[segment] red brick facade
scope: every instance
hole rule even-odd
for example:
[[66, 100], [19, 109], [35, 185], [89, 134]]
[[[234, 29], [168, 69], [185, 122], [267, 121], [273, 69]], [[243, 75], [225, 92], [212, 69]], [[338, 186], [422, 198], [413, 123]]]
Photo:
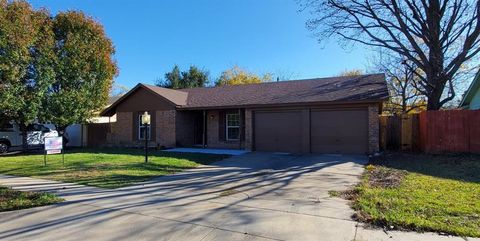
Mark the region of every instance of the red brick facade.
[[[171, 110], [160, 110], [155, 112], [154, 122], [151, 126], [156, 129], [151, 133], [155, 135], [149, 145], [162, 148], [180, 146], [189, 147], [194, 145], [194, 116], [192, 112]], [[226, 131], [225, 127], [220, 125], [221, 110], [209, 110], [205, 112], [205, 118], [207, 122], [206, 127], [205, 145], [209, 148], [219, 148], [240, 149], [253, 150], [253, 117], [252, 110], [246, 109], [243, 114], [244, 117], [242, 121], [243, 130], [241, 140], [235, 141], [228, 141], [221, 137], [222, 133]], [[132, 128], [136, 128], [134, 118], [135, 113], [129, 112], [117, 112], [117, 122], [112, 123], [112, 132], [107, 136], [108, 145], [119, 146], [142, 146], [143, 142], [138, 140], [134, 134], [138, 132]], [[369, 153], [374, 153], [379, 151], [379, 122], [378, 115], [379, 107], [376, 103], [368, 106], [368, 147]], [[201, 119], [203, 115], [200, 110], [197, 114]], [[202, 144], [202, 141], [197, 140], [197, 144]]]
[[107, 134], [107, 145], [114, 146], [123, 146], [131, 144], [132, 140], [133, 118], [133, 112], [117, 112], [116, 122], [112, 123], [111, 129], [111, 133]]
[[155, 140], [157, 146], [162, 147], [176, 147], [176, 110], [167, 110], [165, 111], [156, 111], [156, 126], [155, 124], [156, 132], [156, 137], [151, 139]]
[[[151, 136], [150, 145], [161, 148], [203, 146], [210, 148], [226, 148], [254, 150], [257, 143], [260, 150], [285, 150], [308, 153], [314, 149], [318, 152], [343, 152], [342, 148], [318, 149], [319, 141], [313, 143], [312, 136], [321, 136], [320, 141], [326, 141], [322, 147], [330, 146], [345, 147], [347, 153], [374, 153], [379, 151], [379, 126], [378, 114], [381, 102], [387, 98], [388, 94], [383, 75], [367, 75], [363, 76], [316, 79], [252, 85], [228, 86], [209, 88], [196, 88], [176, 90], [143, 84], [139, 84], [100, 114], [107, 116], [118, 115], [110, 128], [111, 132], [107, 134], [107, 145], [122, 146], [139, 146], [144, 144], [140, 137], [139, 115], [146, 111], [150, 112], [152, 122], [150, 130]], [[327, 116], [316, 115], [319, 121], [312, 122], [312, 111], [317, 109], [344, 110], [353, 109], [358, 110], [345, 113], [343, 118], [335, 113], [321, 112]], [[271, 118], [261, 119], [261, 112], [277, 111], [278, 110], [288, 110], [281, 116], [269, 114]], [[346, 121], [344, 126], [336, 125], [337, 119], [350, 120], [350, 124]], [[227, 117], [232, 117], [230, 123], [235, 126], [226, 127]], [[271, 144], [269, 148], [260, 148], [262, 142]], [[280, 138], [277, 130], [288, 130]], [[286, 118], [291, 111], [296, 112], [291, 119]], [[239, 136], [239, 140], [228, 140], [227, 133], [232, 138]], [[337, 126], [338, 130], [343, 130], [342, 134], [338, 134], [337, 129], [333, 129], [329, 126]], [[340, 142], [349, 138], [357, 139], [357, 141]], [[231, 113], [240, 113], [240, 118], [229, 115]], [[325, 125], [315, 129], [312, 123]], [[254, 128], [255, 122], [258, 126], [256, 139]], [[292, 138], [296, 138], [294, 143], [296, 148], [292, 149]], [[325, 94], [317, 89], [327, 88]], [[340, 83], [347, 84], [350, 88], [344, 88]], [[351, 113], [361, 113], [353, 118]], [[328, 125], [327, 120], [334, 124]], [[280, 124], [274, 127], [272, 123]]]
[[243, 141], [237, 140], [239, 141], [229, 141], [220, 139], [221, 133], [219, 132], [226, 132], [226, 129], [220, 127], [220, 120], [221, 116], [218, 110], [211, 110], [206, 112], [207, 126], [207, 140], [206, 145], [210, 148], [218, 148], [239, 149], [243, 149]]

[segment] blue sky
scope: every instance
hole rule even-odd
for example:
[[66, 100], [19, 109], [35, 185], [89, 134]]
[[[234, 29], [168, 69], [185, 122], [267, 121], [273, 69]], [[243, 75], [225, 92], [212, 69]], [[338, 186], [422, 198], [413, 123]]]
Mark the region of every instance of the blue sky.
[[112, 40], [116, 48], [115, 58], [121, 71], [116, 78], [117, 83], [130, 87], [140, 82], [153, 83], [176, 64], [185, 69], [192, 64], [208, 70], [212, 78], [217, 78], [223, 70], [237, 65], [259, 74], [268, 72], [293, 79], [333, 76], [346, 69], [365, 69], [372, 54], [361, 45], [356, 48], [344, 49], [333, 40], [326, 44], [320, 44], [305, 27], [305, 22], [309, 17], [308, 13], [298, 11], [299, 7], [294, 0], [170, 0], [154, 1], [140, 0], [136, 1], [116, 0], [33, 0], [29, 2], [36, 8], [45, 7], [53, 14], [67, 10], [81, 10], [94, 18], [104, 25], [107, 34]]

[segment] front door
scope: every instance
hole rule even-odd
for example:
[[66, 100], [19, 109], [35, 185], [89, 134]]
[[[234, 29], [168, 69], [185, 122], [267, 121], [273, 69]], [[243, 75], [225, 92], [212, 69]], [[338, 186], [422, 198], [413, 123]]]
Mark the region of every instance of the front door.
[[194, 120], [194, 145], [203, 145], [203, 136], [204, 122], [203, 113], [199, 111], [200, 112], [195, 113]]

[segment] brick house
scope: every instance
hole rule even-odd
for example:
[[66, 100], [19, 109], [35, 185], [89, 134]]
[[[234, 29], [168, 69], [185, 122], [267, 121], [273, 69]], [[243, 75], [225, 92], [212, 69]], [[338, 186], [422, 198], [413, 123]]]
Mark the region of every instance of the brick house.
[[117, 115], [107, 139], [107, 145], [122, 146], [141, 146], [145, 141], [144, 127], [140, 123], [140, 116], [145, 110], [151, 114], [152, 124], [147, 130], [150, 145], [158, 147], [191, 147], [224, 148], [297, 153], [370, 153], [377, 152], [379, 148], [379, 138], [378, 115], [382, 107], [382, 102], [388, 98], [388, 91], [383, 74], [351, 76], [228, 86], [184, 89], [173, 90], [144, 84], [139, 84], [101, 113], [102, 117]]

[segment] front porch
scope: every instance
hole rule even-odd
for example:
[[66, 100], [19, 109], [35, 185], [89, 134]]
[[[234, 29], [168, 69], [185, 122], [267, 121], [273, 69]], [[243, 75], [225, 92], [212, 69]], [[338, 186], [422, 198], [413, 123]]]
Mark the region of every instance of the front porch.
[[189, 148], [194, 147], [198, 148], [221, 149], [231, 149], [242, 150], [246, 148], [245, 141], [245, 109], [214, 109], [212, 110], [185, 110], [177, 111], [176, 120], [176, 147], [184, 147]]

